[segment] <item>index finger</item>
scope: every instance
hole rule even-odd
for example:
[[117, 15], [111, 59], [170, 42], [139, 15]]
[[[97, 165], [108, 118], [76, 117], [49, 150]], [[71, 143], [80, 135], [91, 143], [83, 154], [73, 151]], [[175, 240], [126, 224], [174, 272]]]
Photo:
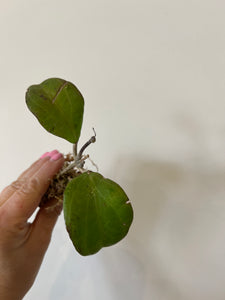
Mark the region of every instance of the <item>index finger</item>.
[[50, 183], [50, 181], [56, 173], [60, 170], [63, 165], [64, 160], [63, 155], [59, 153], [49, 159], [44, 158], [44, 163], [31, 177], [27, 178], [22, 186], [15, 192], [14, 192], [3, 206], [5, 211], [7, 211], [7, 218], [12, 218], [15, 220], [26, 221], [31, 216], [38, 206], [40, 202], [42, 197], [46, 191]]
[[0, 206], [2, 206], [10, 197], [11, 196], [24, 184], [26, 178], [28, 178], [32, 177], [35, 172], [44, 164], [46, 159], [39, 159], [36, 161], [27, 169], [14, 181], [3, 189], [0, 194]]
[[6, 201], [19, 189], [20, 189], [27, 179], [28, 178], [32, 177], [40, 168], [45, 162], [46, 160], [50, 159], [50, 155], [51, 156], [58, 153], [58, 151], [56, 150], [54, 150], [50, 152], [47, 152], [40, 157], [41, 158], [37, 160], [17, 178], [17, 180], [11, 183], [11, 184], [4, 188], [0, 194], [0, 207]]

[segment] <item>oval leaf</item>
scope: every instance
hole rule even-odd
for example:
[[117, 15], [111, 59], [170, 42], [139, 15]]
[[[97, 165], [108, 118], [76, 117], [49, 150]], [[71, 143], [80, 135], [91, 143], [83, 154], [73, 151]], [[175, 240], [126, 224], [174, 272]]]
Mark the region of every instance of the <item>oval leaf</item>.
[[73, 179], [67, 186], [64, 195], [64, 216], [67, 230], [72, 241], [77, 251], [82, 255], [88, 255], [96, 253], [103, 247], [109, 246], [116, 243], [126, 236], [133, 219], [133, 210], [128, 198], [124, 191], [119, 185], [97, 173], [85, 173]]
[[46, 130], [55, 135], [63, 138], [74, 144], [79, 140], [83, 117], [84, 103], [83, 97], [77, 88], [71, 83], [62, 79], [56, 78], [50, 78], [38, 85], [33, 85], [28, 88], [26, 95], [26, 103], [29, 109], [37, 118], [41, 124]]

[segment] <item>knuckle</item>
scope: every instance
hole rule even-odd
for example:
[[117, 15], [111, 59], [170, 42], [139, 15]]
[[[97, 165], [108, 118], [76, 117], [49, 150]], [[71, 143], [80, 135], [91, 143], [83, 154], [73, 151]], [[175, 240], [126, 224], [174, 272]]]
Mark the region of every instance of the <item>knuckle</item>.
[[29, 178], [19, 179], [15, 181], [11, 184], [11, 187], [20, 194], [25, 195], [27, 195], [33, 192], [37, 192], [39, 188], [40, 184], [38, 178], [36, 177], [32, 177], [34, 178]]
[[24, 184], [26, 180], [26, 178], [21, 179], [23, 178], [19, 179], [16, 179], [18, 180], [12, 182], [10, 186], [14, 191], [20, 190]]
[[24, 194], [29, 194], [33, 192], [37, 192], [39, 187], [39, 181], [37, 177], [32, 178], [28, 179], [24, 185], [22, 186], [21, 191]]
[[28, 183], [27, 185], [28, 189], [32, 190], [33, 191], [38, 191], [40, 186], [40, 182], [38, 178], [39, 177], [35, 177], [31, 178], [29, 181], [28, 179]]

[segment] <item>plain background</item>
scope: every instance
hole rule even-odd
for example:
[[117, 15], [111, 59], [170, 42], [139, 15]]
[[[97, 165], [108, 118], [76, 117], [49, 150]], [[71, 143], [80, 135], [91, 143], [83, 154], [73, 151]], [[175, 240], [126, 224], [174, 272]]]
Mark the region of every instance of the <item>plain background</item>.
[[90, 146], [87, 152], [99, 167], [101, 173], [121, 184], [131, 199], [135, 213], [134, 222], [127, 237], [115, 246], [104, 249], [94, 256], [82, 257], [75, 251], [69, 239], [61, 216], [53, 234], [52, 241], [34, 286], [26, 296], [24, 300], [125, 300], [225, 300], [225, 159], [225, 0], [85, 0], [79, 1], [73, 0], [0, 0], [0, 130], [1, 168], [0, 189], [8, 184], [45, 151], [57, 149], [67, 154], [71, 149], [69, 143], [46, 132], [26, 107], [24, 97], [27, 87], [51, 77], [61, 77], [76, 84], [84, 96], [86, 103], [80, 146], [90, 138], [93, 126], [97, 133], [97, 143]]

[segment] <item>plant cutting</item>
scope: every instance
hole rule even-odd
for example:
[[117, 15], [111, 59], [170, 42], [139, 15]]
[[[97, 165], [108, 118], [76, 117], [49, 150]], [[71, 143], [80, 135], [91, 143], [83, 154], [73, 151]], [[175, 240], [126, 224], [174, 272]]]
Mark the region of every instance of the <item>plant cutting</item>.
[[40, 204], [41, 205], [50, 199], [55, 198], [59, 201], [63, 201], [63, 209], [66, 228], [73, 245], [80, 254], [85, 256], [97, 253], [101, 248], [113, 245], [123, 239], [127, 234], [133, 219], [133, 210], [127, 195], [124, 191], [118, 184], [111, 180], [103, 177], [100, 173], [89, 170], [85, 168], [85, 162], [88, 156], [84, 154], [87, 147], [96, 141], [96, 133], [78, 150], [78, 144], [83, 120], [84, 106], [84, 100], [82, 95], [75, 85], [68, 81], [58, 78], [51, 78], [44, 81], [40, 84], [30, 86], [26, 93], [26, 103], [29, 109], [35, 116], [43, 127], [49, 132], [68, 141], [72, 146], [72, 154], [66, 154], [64, 166], [60, 171], [53, 179]]

